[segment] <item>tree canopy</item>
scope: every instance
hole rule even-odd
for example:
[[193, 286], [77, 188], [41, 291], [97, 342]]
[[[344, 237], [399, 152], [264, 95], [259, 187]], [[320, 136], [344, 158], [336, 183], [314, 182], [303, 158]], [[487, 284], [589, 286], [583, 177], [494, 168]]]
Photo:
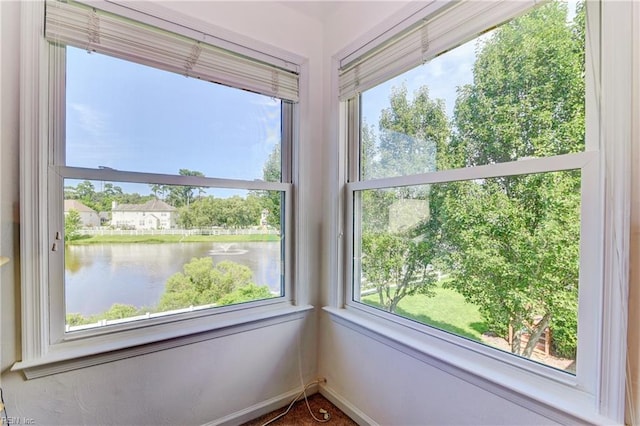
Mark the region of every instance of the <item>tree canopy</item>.
[[[529, 357], [538, 338], [547, 326], [553, 326], [557, 352], [567, 356], [575, 356], [580, 225], [580, 172], [568, 171], [514, 176], [448, 184], [444, 210], [443, 227], [447, 264], [452, 276], [448, 284], [478, 306], [491, 329], [504, 333], [509, 324], [513, 330], [512, 351]], [[459, 166], [490, 164], [533, 157], [545, 157], [584, 150], [584, 54], [577, 24], [567, 24], [567, 4], [553, 1], [499, 28], [479, 50], [473, 71], [473, 83], [461, 88], [454, 111], [452, 149]], [[526, 334], [530, 336], [527, 346], [521, 346], [521, 337]], [[578, 9], [576, 21], [583, 21], [584, 10]]]
[[77, 238], [79, 235], [79, 230], [81, 226], [81, 217], [78, 211], [72, 208], [65, 216], [64, 223], [64, 235], [66, 241], [70, 241]]
[[[429, 295], [437, 280], [432, 264], [435, 259], [439, 234], [436, 227], [437, 215], [431, 214], [438, 209], [440, 199], [428, 185], [381, 190], [367, 190], [360, 193], [362, 212], [361, 230], [362, 234], [362, 273], [365, 280], [361, 289], [375, 288], [381, 307], [394, 313], [399, 301], [404, 297], [418, 293]], [[423, 87], [415, 92], [412, 100], [408, 100], [406, 87], [402, 86], [391, 91], [390, 106], [382, 111], [379, 126], [379, 140], [374, 139], [372, 131], [365, 126], [362, 135], [362, 151], [361, 175], [364, 179], [394, 176], [434, 171], [441, 158], [440, 151], [444, 150], [449, 137], [449, 128], [443, 101], [430, 99], [427, 87]]]
[[249, 267], [230, 261], [223, 261], [214, 265], [212, 257], [195, 258], [183, 266], [183, 272], [178, 272], [167, 279], [165, 290], [158, 305], [159, 310], [163, 311], [201, 305], [214, 304], [222, 297], [252, 283], [253, 273]]

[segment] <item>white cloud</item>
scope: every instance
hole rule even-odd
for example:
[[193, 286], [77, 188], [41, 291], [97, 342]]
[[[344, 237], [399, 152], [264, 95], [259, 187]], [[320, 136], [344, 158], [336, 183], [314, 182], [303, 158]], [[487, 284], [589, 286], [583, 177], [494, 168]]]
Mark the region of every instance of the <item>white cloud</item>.
[[67, 164], [88, 167], [96, 167], [103, 165], [117, 167], [114, 163], [118, 159], [127, 158], [133, 154], [131, 145], [110, 130], [109, 116], [89, 105], [77, 103], [69, 103], [67, 122], [67, 137], [66, 144]]
[[71, 116], [66, 119], [71, 122], [75, 121], [83, 130], [92, 135], [100, 136], [106, 131], [107, 125], [107, 116], [103, 113], [91, 107], [92, 106], [76, 103], [69, 103]]

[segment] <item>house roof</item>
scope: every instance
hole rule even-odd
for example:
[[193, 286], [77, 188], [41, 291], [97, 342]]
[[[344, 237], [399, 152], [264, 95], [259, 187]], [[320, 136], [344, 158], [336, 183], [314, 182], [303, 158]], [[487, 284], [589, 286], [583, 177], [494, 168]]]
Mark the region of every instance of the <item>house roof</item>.
[[95, 214], [95, 210], [92, 209], [77, 200], [64, 200], [64, 212], [68, 212], [72, 210], [75, 210], [79, 212], [94, 212]]
[[176, 208], [168, 204], [163, 201], [156, 199], [152, 199], [143, 204], [118, 204], [112, 207], [112, 211], [124, 211], [141, 212], [139, 211], [148, 212], [172, 212], [177, 210]]

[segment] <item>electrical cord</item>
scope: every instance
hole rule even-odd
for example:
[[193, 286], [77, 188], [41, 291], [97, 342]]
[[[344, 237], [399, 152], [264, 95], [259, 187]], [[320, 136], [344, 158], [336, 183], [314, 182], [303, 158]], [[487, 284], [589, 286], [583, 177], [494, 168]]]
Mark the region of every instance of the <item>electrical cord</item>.
[[6, 409], [6, 405], [3, 398], [3, 392], [1, 386], [0, 389], [0, 412], [3, 413], [4, 419], [1, 423], [4, 424], [9, 424], [9, 418]]
[[301, 344], [301, 333], [298, 333], [297, 338], [297, 352], [298, 370], [302, 391], [294, 398], [285, 411], [272, 419], [262, 424], [261, 426], [266, 426], [272, 423], [288, 414], [296, 401], [303, 395], [308, 410], [311, 416], [316, 422], [325, 423], [329, 421], [331, 417], [329, 412], [321, 408], [319, 413], [323, 415], [323, 419], [320, 419], [315, 416], [309, 404], [306, 391], [309, 387], [315, 384], [319, 384], [325, 380], [319, 378], [305, 385], [303, 380], [302, 367]]
[[[315, 421], [320, 423], [324, 423], [329, 421], [331, 417], [329, 413], [326, 410], [322, 409], [319, 410], [320, 413], [323, 414], [323, 419], [316, 418], [309, 404], [306, 393], [305, 391], [304, 396], [305, 402], [309, 412], [312, 417]], [[321, 380], [317, 380], [318, 384]]]
[[296, 401], [303, 395], [309, 412], [315, 421], [322, 423], [327, 422], [330, 418], [330, 414], [325, 412], [325, 419], [319, 419], [315, 417], [309, 405], [306, 393], [306, 391], [311, 385], [318, 384], [322, 381], [319, 379], [317, 379], [304, 386], [302, 391], [293, 399], [285, 411], [272, 419], [262, 424], [261, 426], [266, 426], [272, 423], [288, 414]]
[[[308, 411], [311, 416], [316, 422], [323, 423], [329, 421], [330, 415], [326, 410], [322, 408], [318, 411], [323, 415], [324, 420], [316, 418], [314, 414], [309, 405], [308, 399], [305, 391], [306, 389], [304, 382], [302, 370], [302, 357], [301, 352], [302, 340], [302, 332], [299, 332], [297, 336], [297, 351], [298, 371], [299, 375], [300, 383], [303, 388], [303, 392], [305, 401]], [[326, 383], [326, 379], [322, 379], [318, 378], [315, 382], [319, 384], [322, 380]]]

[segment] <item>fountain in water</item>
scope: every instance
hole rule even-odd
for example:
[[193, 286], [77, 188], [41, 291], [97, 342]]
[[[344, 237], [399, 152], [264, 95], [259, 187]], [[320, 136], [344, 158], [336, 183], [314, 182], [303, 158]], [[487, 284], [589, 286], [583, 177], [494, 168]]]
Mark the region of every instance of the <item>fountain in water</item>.
[[248, 252], [248, 250], [239, 248], [232, 248], [236, 245], [233, 243], [218, 243], [214, 244], [214, 248], [208, 252], [211, 255], [239, 255], [244, 254]]

